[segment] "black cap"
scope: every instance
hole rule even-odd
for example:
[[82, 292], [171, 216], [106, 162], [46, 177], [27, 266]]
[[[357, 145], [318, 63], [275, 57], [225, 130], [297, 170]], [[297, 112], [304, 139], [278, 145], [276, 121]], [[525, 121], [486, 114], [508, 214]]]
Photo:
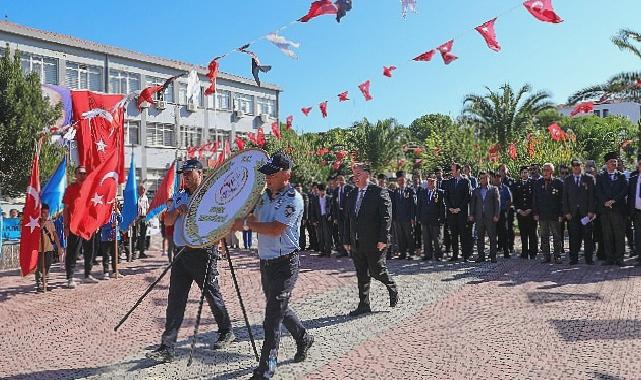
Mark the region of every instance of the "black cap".
[[615, 159], [615, 160], [619, 158], [619, 156], [617, 152], [609, 152], [604, 155], [604, 161], [606, 162], [610, 160]]
[[273, 154], [271, 158], [265, 164], [259, 168], [259, 172], [260, 172], [266, 175], [271, 175], [281, 171], [291, 169], [293, 164], [290, 158], [282, 152], [280, 151]]
[[191, 159], [186, 161], [182, 164], [181, 169], [177, 172], [180, 174], [184, 172], [185, 171], [189, 171], [198, 169], [202, 171], [203, 167], [200, 161], [195, 159]]

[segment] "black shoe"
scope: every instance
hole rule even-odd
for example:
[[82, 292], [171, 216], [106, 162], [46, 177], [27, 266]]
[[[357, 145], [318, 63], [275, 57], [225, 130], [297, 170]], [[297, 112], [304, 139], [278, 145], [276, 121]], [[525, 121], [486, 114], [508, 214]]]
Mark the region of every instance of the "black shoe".
[[390, 303], [390, 307], [396, 307], [396, 306], [398, 303], [399, 298], [397, 289], [396, 291], [390, 291], [389, 294]]
[[592, 260], [587, 261], [586, 259], [586, 264], [589, 265], [593, 265], [595, 264], [593, 260]]
[[41, 286], [37, 286], [35, 291], [38, 293], [44, 293], [44, 288]]
[[611, 261], [604, 261], [604, 262], [600, 264], [603, 266], [610, 266], [615, 264]]
[[625, 265], [623, 260], [618, 260], [614, 263], [618, 266], [621, 267]]
[[219, 334], [219, 336], [217, 341], [213, 343], [212, 348], [214, 350], [226, 349], [235, 339], [235, 336], [233, 332], [230, 331], [225, 333]]
[[432, 257], [424, 256], [420, 259], [423, 261], [428, 261], [432, 260]]
[[495, 257], [491, 257], [490, 260], [491, 263], [497, 263], [497, 258]]
[[536, 255], [530, 255], [529, 258], [531, 260], [536, 260]]
[[140, 253], [138, 257], [138, 258], [143, 259], [149, 258], [150, 256], [144, 253]]
[[160, 347], [146, 354], [146, 357], [157, 362], [162, 363], [168, 363], [172, 361], [174, 357], [173, 351], [164, 345], [160, 345]]
[[478, 257], [475, 261], [475, 263], [481, 263], [486, 261], [485, 257]]
[[506, 259], [511, 259], [511, 255], [509, 253], [505, 253], [503, 257]]
[[522, 259], [528, 259], [528, 255], [527, 254], [523, 255], [525, 254], [522, 254], [518, 256]]
[[371, 308], [369, 307], [360, 307], [359, 305], [359, 307], [352, 311], [348, 313], [348, 316], [351, 317], [355, 317], [365, 314], [371, 313]]
[[308, 338], [307, 341], [300, 345], [297, 345], [297, 350], [294, 357], [294, 361], [295, 363], [299, 363], [305, 361], [307, 357], [308, 350], [310, 349], [314, 342], [314, 338], [313, 336], [308, 334]]
[[398, 258], [399, 259], [403, 260], [406, 259], [407, 259], [407, 255], [404, 253], [402, 254], [400, 254]]
[[249, 379], [250, 380], [270, 380], [270, 379], [259, 374], [254, 373]]
[[458, 258], [457, 257], [453, 257], [448, 260], [450, 262], [457, 262], [458, 260]]
[[569, 261], [569, 265], [577, 265], [578, 263], [578, 259], [572, 259]]

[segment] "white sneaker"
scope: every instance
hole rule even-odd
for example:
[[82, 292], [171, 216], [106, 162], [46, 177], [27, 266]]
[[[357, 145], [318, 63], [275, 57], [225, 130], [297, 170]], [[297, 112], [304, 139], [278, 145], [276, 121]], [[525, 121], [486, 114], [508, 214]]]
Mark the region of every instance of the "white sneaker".
[[100, 281], [96, 279], [96, 278], [91, 275], [90, 275], [86, 277], [85, 276], [85, 281], [87, 282], [91, 282], [96, 283]]
[[76, 283], [74, 279], [72, 278], [67, 280], [67, 288], [71, 289], [75, 289], [76, 287]]
[[103, 273], [101, 279], [102, 280], [109, 280], [111, 277], [109, 273]]

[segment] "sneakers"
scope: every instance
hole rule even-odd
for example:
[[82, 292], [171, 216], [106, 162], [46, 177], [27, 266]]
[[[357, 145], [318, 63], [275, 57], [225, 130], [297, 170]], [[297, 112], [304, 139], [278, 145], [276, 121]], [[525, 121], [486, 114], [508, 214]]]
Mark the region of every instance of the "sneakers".
[[159, 363], [168, 363], [172, 361], [174, 357], [173, 351], [168, 347], [161, 344], [158, 348], [146, 354], [146, 357]]
[[71, 289], [75, 289], [76, 287], [76, 283], [74, 279], [72, 278], [67, 280], [67, 288]]
[[212, 348], [214, 350], [226, 349], [235, 339], [235, 336], [233, 332], [230, 331], [225, 333], [219, 334], [219, 336], [217, 341], [213, 343]]
[[89, 276], [85, 276], [85, 281], [88, 282], [96, 283], [100, 281], [98, 280], [94, 277], [91, 275], [87, 275]]
[[308, 337], [307, 341], [302, 344], [298, 345], [297, 344], [297, 349], [296, 353], [294, 357], [294, 363], [298, 363], [302, 362], [306, 360], [308, 351], [311, 347], [312, 346], [314, 341], [314, 337], [308, 334], [307, 333]]
[[101, 277], [101, 280], [109, 280], [111, 277], [112, 276], [108, 273], [103, 273]]

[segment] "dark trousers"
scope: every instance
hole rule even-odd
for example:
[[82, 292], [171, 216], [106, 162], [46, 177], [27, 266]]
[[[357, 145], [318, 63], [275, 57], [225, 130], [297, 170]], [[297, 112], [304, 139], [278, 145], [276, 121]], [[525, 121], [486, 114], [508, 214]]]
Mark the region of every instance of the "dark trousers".
[[510, 253], [514, 253], [515, 235], [514, 226], [516, 211], [512, 208], [507, 209], [507, 246]]
[[332, 237], [331, 226], [326, 215], [325, 216], [321, 216], [316, 225], [316, 235], [318, 239], [318, 250], [323, 254], [327, 255], [331, 254], [332, 244]]
[[194, 280], [201, 290], [205, 282], [205, 297], [218, 326], [219, 335], [231, 331], [232, 325], [218, 284], [217, 253], [211, 253], [213, 257], [209, 263], [209, 276], [204, 282], [209, 252], [203, 249], [194, 249], [183, 252], [176, 258], [171, 271], [165, 328], [160, 342], [172, 350], [175, 346], [179, 330], [183, 320], [190, 289]]
[[531, 214], [526, 216], [517, 215], [517, 220], [519, 228], [522, 248], [521, 253], [521, 257], [526, 258], [529, 256], [530, 259], [534, 259], [538, 252], [538, 246], [537, 223], [533, 218]]
[[582, 216], [577, 213], [575, 213], [569, 221], [567, 221], [569, 240], [569, 245], [570, 261], [574, 262], [578, 261], [579, 253], [582, 243], [584, 248], [584, 255], [586, 263], [590, 263], [593, 262], [594, 243], [593, 238], [593, 222], [583, 225], [581, 221]]
[[276, 368], [279, 345], [281, 334], [281, 325], [284, 325], [298, 345], [304, 345], [309, 338], [305, 329], [298, 317], [288, 304], [299, 274], [299, 257], [297, 252], [274, 260], [260, 260], [261, 281], [263, 292], [266, 298], [265, 317], [263, 324], [265, 335], [261, 351], [259, 364], [254, 373], [270, 379], [274, 374]]
[[103, 272], [105, 274], [109, 273], [109, 265], [111, 261], [111, 264], [113, 273], [116, 273], [116, 259], [119, 263], [119, 257], [116, 257], [115, 242], [113, 241], [101, 241], [102, 262]]
[[471, 224], [468, 223], [467, 217], [462, 211], [457, 214], [452, 214], [448, 213], [447, 218], [447, 223], [449, 227], [452, 250], [452, 259], [458, 259], [459, 249], [459, 240], [460, 240], [462, 255], [464, 259], [468, 259], [471, 255], [472, 249]]
[[346, 241], [347, 239], [344, 232], [345, 232], [345, 219], [342, 217], [338, 219], [338, 236], [339, 240], [337, 241], [336, 242], [338, 249], [337, 247], [338, 252], [342, 255], [346, 255], [347, 253], [342, 242]]
[[625, 217], [619, 212], [615, 210], [603, 209], [600, 214], [603, 234], [604, 250], [606, 261], [611, 264], [616, 263], [620, 263], [623, 261], [625, 249]]
[[489, 255], [490, 259], [496, 259], [497, 247], [497, 240], [496, 223], [495, 223], [482, 220], [476, 223], [477, 239], [477, 252], [480, 259], [485, 260], [485, 237], [487, 234], [490, 244], [490, 248]]
[[553, 240], [553, 251], [555, 258], [560, 258], [561, 254], [562, 246], [562, 242], [563, 238], [561, 232], [561, 225], [557, 218], [552, 220], [539, 220], [540, 238], [541, 239], [540, 246], [542, 252], [546, 257], [546, 258], [550, 256], [551, 252], [550, 245], [550, 238], [554, 239]]
[[398, 246], [398, 250], [401, 258], [406, 258], [408, 251], [412, 256], [414, 249], [414, 244], [413, 227], [409, 221], [406, 222], [402, 221], [394, 221], [393, 224], [396, 234]]
[[598, 260], [605, 260], [606, 258], [605, 254], [605, 250], [603, 238], [603, 229], [601, 221], [601, 217], [600, 216], [595, 219], [594, 223], [594, 228], [593, 235], [596, 247], [596, 256]]
[[338, 251], [340, 251], [342, 246], [343, 246], [340, 239], [339, 229], [339, 225], [337, 221], [332, 218], [333, 219], [329, 221], [331, 236], [332, 236], [333, 248], [337, 250]]
[[146, 248], [146, 240], [147, 224], [145, 218], [138, 218], [135, 222], [132, 229], [133, 233], [134, 253], [137, 249], [139, 253], [141, 255], [145, 254], [144, 253]]
[[251, 230], [247, 230], [246, 232], [245, 230], [241, 233], [243, 233], [243, 241], [244, 249], [250, 249], [252, 246], [252, 235], [253, 235]]
[[626, 216], [625, 221], [626, 219], [626, 229], [625, 233], [628, 246], [630, 251], [630, 256], [634, 255], [634, 250], [635, 252], [634, 245], [635, 247], [634, 238], [633, 224], [631, 218]]
[[309, 237], [309, 240], [310, 250], [317, 251], [319, 250], [319, 246], [318, 239], [316, 232], [316, 229], [312, 222], [308, 220], [306, 225]]
[[301, 251], [307, 249], [306, 227], [307, 222], [308, 221], [304, 220], [303, 220], [300, 225], [299, 230], [299, 248]]
[[449, 227], [447, 221], [443, 226], [443, 241], [444, 251], [446, 252], [450, 252], [451, 250], [451, 237]]
[[637, 261], [641, 262], [641, 210], [634, 209], [632, 211], [631, 220], [633, 224], [634, 228], [634, 249], [635, 249], [634, 253], [637, 257]]
[[85, 240], [71, 232], [67, 239], [67, 252], [65, 258], [65, 262], [66, 278], [69, 279], [73, 278], [77, 259], [80, 253], [82, 252], [84, 260], [84, 276], [87, 277], [91, 274], [92, 262], [95, 254], [92, 239]]
[[421, 223], [415, 222], [413, 228], [414, 243], [414, 247], [420, 249], [422, 246], [423, 241], [422, 240], [422, 228], [420, 224]]
[[442, 235], [443, 225], [437, 224], [421, 224], [423, 245], [423, 253], [425, 258], [429, 260], [434, 259], [443, 259], [442, 244]]
[[393, 293], [397, 292], [397, 288], [396, 284], [390, 275], [386, 266], [386, 262], [385, 253], [381, 251], [364, 251], [359, 249], [357, 241], [356, 246], [352, 246], [352, 257], [356, 271], [359, 295], [359, 308], [370, 308], [370, 300], [369, 296], [370, 286], [370, 282], [372, 277], [384, 284], [387, 288], [389, 293]]
[[[45, 276], [48, 280], [48, 276], [55, 252], [51, 251], [49, 252], [38, 252], [38, 260], [35, 273], [35, 280], [38, 287], [42, 286], [42, 281], [41, 283], [42, 275], [43, 271]], [[43, 266], [43, 255], [44, 257], [44, 269]]]
[[509, 210], [501, 210], [499, 214], [499, 220], [496, 226], [496, 234], [498, 238], [498, 249], [503, 253], [504, 257], [510, 257], [510, 252], [511, 252], [509, 239], [510, 239], [508, 222], [509, 223]]

